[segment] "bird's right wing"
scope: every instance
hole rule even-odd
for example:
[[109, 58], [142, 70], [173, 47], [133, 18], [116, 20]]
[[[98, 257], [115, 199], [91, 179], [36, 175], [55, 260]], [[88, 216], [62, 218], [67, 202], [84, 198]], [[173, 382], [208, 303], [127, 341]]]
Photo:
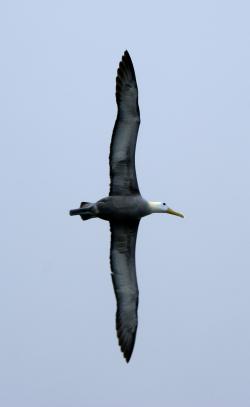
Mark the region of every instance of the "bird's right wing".
[[113, 131], [110, 149], [110, 155], [109, 159], [110, 165], [110, 195], [121, 195], [140, 194], [137, 181], [135, 165], [135, 151], [138, 132], [140, 121], [140, 115], [138, 103], [138, 92], [135, 74], [132, 62], [129, 54], [126, 50], [118, 67], [116, 82], [116, 98], [118, 109], [117, 117]]
[[138, 321], [137, 316], [138, 301], [139, 295], [136, 276], [135, 255], [136, 240], [139, 221], [133, 221], [124, 223], [110, 222], [111, 238], [111, 244], [110, 259], [113, 284], [117, 302], [116, 325], [118, 340], [122, 351], [127, 362], [129, 361], [132, 353], [135, 341]]

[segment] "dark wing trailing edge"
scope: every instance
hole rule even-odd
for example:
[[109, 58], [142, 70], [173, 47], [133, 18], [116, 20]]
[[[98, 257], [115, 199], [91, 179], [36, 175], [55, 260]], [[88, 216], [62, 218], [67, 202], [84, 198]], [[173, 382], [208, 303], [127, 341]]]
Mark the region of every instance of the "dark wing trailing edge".
[[138, 321], [137, 316], [138, 301], [139, 295], [136, 276], [135, 255], [136, 240], [139, 221], [133, 221], [124, 223], [110, 222], [111, 238], [111, 244], [110, 259], [113, 284], [117, 302], [116, 323], [117, 335], [121, 349], [127, 362], [129, 361], [133, 351], [136, 335]]
[[140, 194], [137, 181], [135, 165], [135, 151], [138, 131], [140, 123], [140, 115], [138, 103], [138, 92], [135, 74], [132, 62], [129, 54], [126, 50], [118, 67], [116, 82], [116, 98], [118, 109], [117, 117], [113, 131], [110, 149], [110, 155], [109, 159], [110, 165], [110, 195], [121, 195]]

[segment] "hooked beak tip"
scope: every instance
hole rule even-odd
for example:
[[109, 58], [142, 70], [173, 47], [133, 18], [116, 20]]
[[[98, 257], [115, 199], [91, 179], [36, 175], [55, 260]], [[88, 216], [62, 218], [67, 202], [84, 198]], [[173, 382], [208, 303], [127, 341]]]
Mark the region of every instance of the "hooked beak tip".
[[168, 208], [167, 211], [168, 214], [174, 215], [179, 217], [184, 218], [184, 215], [181, 213], [175, 211], [170, 208]]

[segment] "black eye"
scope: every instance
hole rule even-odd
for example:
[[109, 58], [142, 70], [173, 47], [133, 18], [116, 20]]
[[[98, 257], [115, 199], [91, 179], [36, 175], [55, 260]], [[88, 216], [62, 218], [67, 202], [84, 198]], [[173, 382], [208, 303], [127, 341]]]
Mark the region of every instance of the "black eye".
[[166, 205], [166, 203], [163, 203], [163, 205]]

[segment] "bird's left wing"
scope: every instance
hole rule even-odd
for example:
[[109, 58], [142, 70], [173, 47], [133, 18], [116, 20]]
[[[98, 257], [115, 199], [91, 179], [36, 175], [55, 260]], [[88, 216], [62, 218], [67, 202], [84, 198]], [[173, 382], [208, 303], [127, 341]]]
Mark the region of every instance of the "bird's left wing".
[[116, 223], [118, 222], [110, 222], [111, 238], [111, 244], [110, 259], [113, 284], [117, 302], [116, 325], [118, 340], [122, 351], [127, 362], [129, 361], [132, 353], [135, 341], [138, 321], [137, 316], [138, 301], [139, 295], [136, 276], [135, 255], [136, 240], [139, 221]]
[[116, 98], [118, 109], [116, 121], [114, 126], [110, 148], [110, 177], [111, 181], [110, 186], [110, 195], [129, 195], [140, 194], [136, 176], [135, 161], [135, 153], [138, 131], [140, 123], [140, 115], [138, 103], [138, 92], [135, 73], [132, 61], [128, 52], [126, 50], [118, 67], [116, 82]]

